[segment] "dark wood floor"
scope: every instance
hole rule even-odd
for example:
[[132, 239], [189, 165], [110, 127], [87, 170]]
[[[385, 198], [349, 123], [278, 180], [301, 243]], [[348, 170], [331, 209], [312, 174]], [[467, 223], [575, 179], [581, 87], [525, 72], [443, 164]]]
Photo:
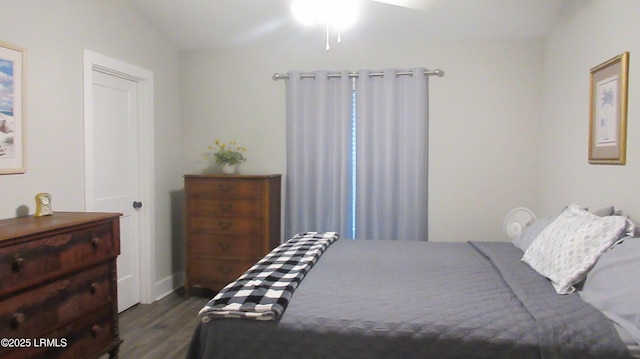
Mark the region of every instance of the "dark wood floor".
[[184, 296], [184, 291], [175, 292], [162, 299], [151, 304], [139, 304], [119, 314], [120, 335], [123, 340], [119, 353], [119, 358], [151, 359], [160, 358], [185, 358], [189, 342], [199, 321], [197, 313], [213, 295], [211, 292], [194, 290], [191, 297], [187, 300]]

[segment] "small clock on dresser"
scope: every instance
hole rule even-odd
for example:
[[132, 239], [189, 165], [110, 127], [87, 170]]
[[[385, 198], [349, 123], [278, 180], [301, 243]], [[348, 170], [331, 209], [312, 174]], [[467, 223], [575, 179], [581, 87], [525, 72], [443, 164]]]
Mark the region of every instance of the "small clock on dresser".
[[52, 197], [49, 193], [39, 193], [35, 196], [36, 206], [35, 215], [36, 217], [52, 215], [53, 214], [51, 201]]

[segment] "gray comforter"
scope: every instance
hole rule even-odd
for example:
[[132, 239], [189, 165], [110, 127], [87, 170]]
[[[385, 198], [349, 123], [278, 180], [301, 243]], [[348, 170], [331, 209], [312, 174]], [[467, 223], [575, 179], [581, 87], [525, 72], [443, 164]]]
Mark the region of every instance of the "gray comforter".
[[582, 301], [577, 294], [557, 295], [549, 282], [520, 260], [522, 252], [510, 243], [478, 242], [458, 243], [339, 240], [328, 249], [298, 287], [282, 317], [277, 321], [259, 322], [237, 319], [221, 319], [199, 324], [190, 344], [188, 358], [493, 358], [628, 358], [627, 350], [610, 323], [599, 311]]

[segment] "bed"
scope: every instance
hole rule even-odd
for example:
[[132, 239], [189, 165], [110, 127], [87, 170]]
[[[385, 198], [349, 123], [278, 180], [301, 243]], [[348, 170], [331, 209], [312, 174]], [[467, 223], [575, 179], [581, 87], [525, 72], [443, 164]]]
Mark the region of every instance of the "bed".
[[[254, 320], [243, 318], [221, 318], [203, 315], [203, 321], [197, 326], [189, 347], [187, 358], [571, 358], [628, 358], [637, 350], [636, 331], [626, 329], [611, 319], [612, 314], [595, 306], [599, 300], [616, 307], [615, 300], [598, 298], [597, 294], [586, 300], [582, 286], [592, 288], [597, 292], [611, 283], [607, 274], [611, 267], [625, 270], [610, 253], [626, 256], [625, 265], [637, 265], [640, 251], [639, 238], [629, 238], [621, 242], [622, 234], [618, 232], [614, 249], [608, 246], [599, 257], [606, 258], [587, 270], [598, 275], [575, 283], [577, 291], [559, 295], [555, 284], [521, 259], [533, 243], [487, 242], [472, 241], [452, 243], [403, 241], [337, 240], [327, 247], [296, 287], [282, 312], [270, 320]], [[530, 231], [547, 232], [556, 219], [545, 222]], [[625, 308], [621, 322], [640, 319]], [[622, 296], [635, 295], [635, 284], [617, 282], [625, 290], [631, 286], [634, 293], [623, 292]]]

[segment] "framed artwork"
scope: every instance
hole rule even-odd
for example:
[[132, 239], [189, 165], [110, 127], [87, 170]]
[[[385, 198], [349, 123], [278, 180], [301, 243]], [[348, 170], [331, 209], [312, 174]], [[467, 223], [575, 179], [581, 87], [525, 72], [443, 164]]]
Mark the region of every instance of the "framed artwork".
[[25, 136], [24, 95], [25, 54], [24, 49], [0, 42], [0, 174], [26, 173], [25, 158], [25, 147], [24, 140]]
[[589, 164], [607, 164], [624, 165], [626, 161], [627, 113], [629, 51], [617, 56], [591, 69], [590, 82], [590, 108], [589, 131]]

